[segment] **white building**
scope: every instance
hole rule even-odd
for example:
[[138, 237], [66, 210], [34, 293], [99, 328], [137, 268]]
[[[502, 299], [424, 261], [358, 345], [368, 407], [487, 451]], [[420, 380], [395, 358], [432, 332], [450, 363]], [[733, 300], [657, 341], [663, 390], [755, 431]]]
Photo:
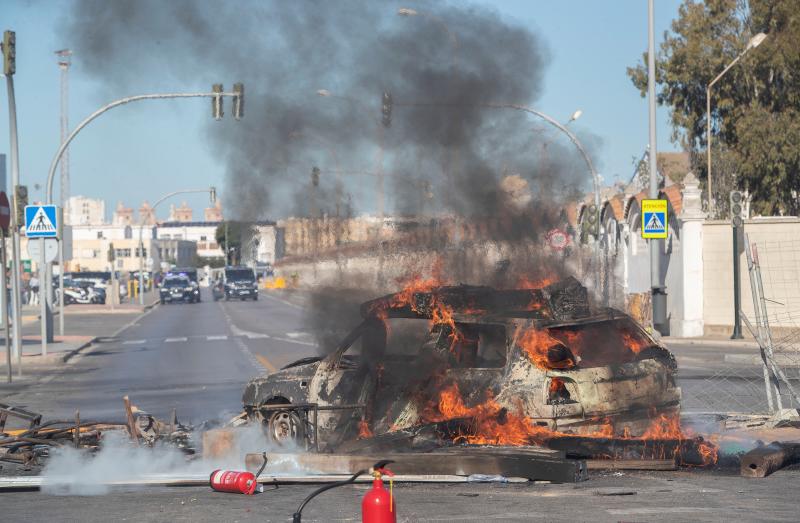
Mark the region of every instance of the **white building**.
[[204, 258], [223, 258], [224, 254], [221, 246], [217, 244], [215, 236], [217, 228], [221, 222], [180, 222], [172, 221], [163, 223], [158, 225], [156, 231], [156, 237], [159, 239], [176, 240], [186, 240], [196, 242], [197, 246], [197, 256]]
[[65, 207], [64, 218], [66, 225], [97, 225], [105, 223], [105, 201], [101, 199], [95, 199], [82, 196], [73, 196], [68, 198]]

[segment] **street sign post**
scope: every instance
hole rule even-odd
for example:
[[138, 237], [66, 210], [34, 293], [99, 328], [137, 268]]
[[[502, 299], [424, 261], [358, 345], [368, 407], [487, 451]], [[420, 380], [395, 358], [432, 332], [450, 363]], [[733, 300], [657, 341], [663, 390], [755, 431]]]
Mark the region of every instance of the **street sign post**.
[[58, 217], [57, 206], [53, 205], [29, 205], [25, 207], [25, 230], [27, 238], [54, 238], [58, 237]]
[[46, 238], [42, 240], [30, 241], [29, 240], [27, 248], [29, 256], [33, 259], [40, 260], [43, 253], [41, 253], [42, 243], [44, 243], [44, 259], [47, 264], [55, 260], [58, 255], [59, 247], [59, 241], [55, 238]]
[[[33, 239], [38, 239], [39, 247], [39, 269], [41, 320], [41, 355], [47, 356], [47, 344], [52, 338], [52, 325], [49, 306], [50, 284], [48, 265], [58, 254], [57, 240], [59, 229], [59, 212], [56, 205], [26, 205], [25, 210], [25, 232], [29, 242], [29, 250]], [[48, 238], [56, 240], [55, 251], [50, 250], [54, 255], [52, 259], [48, 260], [46, 241]]]
[[642, 201], [642, 219], [641, 234], [643, 239], [666, 239], [668, 234], [667, 201], [662, 199], [650, 200], [646, 199]]

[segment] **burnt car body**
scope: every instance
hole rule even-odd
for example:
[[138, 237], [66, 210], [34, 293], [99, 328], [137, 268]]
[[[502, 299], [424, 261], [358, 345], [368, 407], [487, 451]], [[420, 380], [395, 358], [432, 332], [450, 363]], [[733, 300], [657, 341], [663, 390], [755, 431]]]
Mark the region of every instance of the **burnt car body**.
[[165, 278], [159, 291], [161, 304], [183, 302], [194, 303], [199, 302], [199, 298], [195, 292], [195, 288], [191, 281], [186, 277], [182, 276]]
[[[533, 426], [569, 434], [589, 434], [611, 430], [615, 434], [636, 436], [644, 434], [653, 416], [679, 414], [680, 390], [675, 384], [676, 360], [627, 314], [611, 308], [590, 309], [585, 288], [571, 278], [544, 288], [505, 291], [473, 286], [441, 287], [424, 292], [403, 292], [362, 304], [363, 321], [328, 356], [299, 360], [281, 370], [248, 383], [242, 399], [249, 418], [264, 423], [271, 437], [279, 442], [289, 439], [329, 450], [365, 434], [388, 434], [448, 418], [443, 412], [430, 413], [445, 385], [454, 388], [462, 395], [456, 413], [489, 399], [503, 411], [516, 413]], [[426, 332], [419, 341], [409, 345], [391, 325], [393, 320], [422, 323]], [[393, 342], [400, 350], [386, 350]], [[314, 405], [312, 419], [307, 405]]]

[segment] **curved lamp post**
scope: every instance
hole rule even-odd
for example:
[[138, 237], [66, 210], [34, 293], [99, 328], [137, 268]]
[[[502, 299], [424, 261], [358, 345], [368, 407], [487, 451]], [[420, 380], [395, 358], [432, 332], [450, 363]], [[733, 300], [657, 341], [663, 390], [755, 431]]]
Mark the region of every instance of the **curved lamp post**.
[[[214, 98], [218, 103], [214, 105], [213, 113], [216, 120], [222, 117], [222, 98], [229, 97], [234, 98], [234, 115], [237, 120], [241, 118], [243, 103], [243, 88], [242, 84], [235, 84], [233, 92], [223, 92], [221, 85], [214, 86], [212, 92], [186, 93], [162, 93], [139, 95], [122, 98], [107, 104], [98, 109], [82, 121], [78, 125], [62, 142], [51, 163], [48, 174], [46, 188], [47, 203], [52, 205], [54, 180], [57, 167], [68, 146], [81, 130], [102, 114], [113, 108], [133, 102], [144, 100], [186, 98]], [[63, 335], [64, 308], [63, 297], [63, 262], [61, 268], [62, 275], [59, 279], [59, 290], [60, 330]], [[47, 270], [48, 276], [42, 286], [44, 290], [44, 284], [50, 285], [50, 274], [52, 267], [48, 263]], [[46, 346], [46, 339], [43, 335], [43, 352]], [[43, 334], [45, 320], [42, 320]]]
[[[143, 276], [144, 262], [144, 252], [143, 239], [144, 217], [140, 216], [139, 233], [139, 246], [138, 250], [139, 266], [139, 272], [138, 276], [139, 286], [139, 301], [140, 305], [144, 305], [144, 280]], [[158, 200], [150, 207], [155, 217], [155, 210], [158, 205], [167, 199], [180, 194], [197, 193], [201, 193], [208, 192], [210, 197], [211, 204], [216, 203], [216, 190], [213, 186], [206, 189], [200, 189], [180, 190], [169, 193], [165, 195]]]
[[712, 189], [711, 144], [711, 87], [724, 76], [746, 53], [760, 45], [768, 36], [764, 33], [759, 33], [750, 39], [744, 50], [731, 62], [707, 85], [706, 92], [706, 128], [707, 150], [707, 179], [709, 206], [709, 210], [713, 213], [715, 207]]

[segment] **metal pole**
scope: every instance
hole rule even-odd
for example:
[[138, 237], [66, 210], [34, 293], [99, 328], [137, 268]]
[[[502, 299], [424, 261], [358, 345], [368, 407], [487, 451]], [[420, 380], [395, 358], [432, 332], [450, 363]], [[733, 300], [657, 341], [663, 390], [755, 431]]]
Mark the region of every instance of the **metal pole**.
[[59, 216], [58, 223], [59, 227], [58, 254], [59, 272], [60, 270], [58, 287], [59, 289], [58, 301], [59, 313], [59, 335], [64, 337], [64, 288], [63, 284], [65, 271], [64, 256], [63, 249], [64, 251], [64, 222], [63, 205], [59, 210]]
[[2, 245], [0, 245], [0, 265], [2, 265], [2, 272], [0, 272], [0, 286], [2, 289], [2, 297], [0, 300], [0, 304], [2, 307], [2, 313], [4, 329], [6, 357], [7, 371], [7, 382], [12, 383], [12, 362], [10, 336], [10, 326], [8, 310], [9, 306], [8, 302], [9, 296], [7, 289], [6, 268], [6, 238], [5, 231], [0, 228], [0, 241], [2, 241]]
[[47, 293], [46, 288], [47, 284], [45, 274], [46, 257], [45, 252], [45, 238], [39, 238], [38, 241], [40, 249], [40, 254], [38, 272], [39, 278], [40, 320], [41, 344], [41, 355], [46, 357], [47, 353]]
[[707, 149], [707, 180], [708, 202], [708, 206], [710, 218], [714, 218], [714, 211], [712, 185], [711, 149], [711, 124], [710, 101], [710, 93], [711, 85], [709, 84], [706, 90], [706, 117], [707, 123], [706, 127]]
[[14, 329], [13, 347], [17, 360], [17, 376], [22, 376], [21, 356], [22, 350], [21, 331], [21, 310], [20, 295], [21, 289], [20, 274], [21, 270], [20, 257], [20, 239], [19, 230], [20, 224], [16, 223], [19, 211], [17, 207], [16, 188], [19, 184], [19, 157], [15, 95], [13, 79], [13, 75], [7, 75], [6, 79], [9, 114], [10, 160], [12, 179], [12, 189], [14, 193], [12, 200], [12, 215], [11, 219], [12, 233], [12, 304], [13, 325]]
[[[658, 195], [657, 148], [656, 137], [655, 56], [654, 15], [654, 0], [648, 0], [648, 91], [649, 113], [649, 171], [650, 175], [649, 194], [650, 199], [656, 199]], [[662, 334], [666, 334], [668, 330], [666, 323], [666, 290], [661, 283], [660, 264], [660, 254], [661, 240], [649, 239], [651, 270], [651, 290], [653, 310], [653, 327]]]
[[732, 227], [733, 235], [733, 281], [734, 285], [733, 289], [734, 293], [734, 327], [731, 339], [743, 339], [741, 328], [741, 299], [740, 266], [739, 243], [739, 228], [735, 226]]

